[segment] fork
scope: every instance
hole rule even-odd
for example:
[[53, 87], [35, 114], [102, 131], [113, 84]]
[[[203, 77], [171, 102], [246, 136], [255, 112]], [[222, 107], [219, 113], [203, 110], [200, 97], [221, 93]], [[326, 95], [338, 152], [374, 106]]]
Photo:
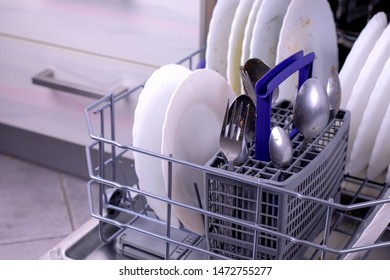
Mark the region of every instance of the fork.
[[243, 119], [242, 116], [243, 104], [241, 101], [237, 110], [237, 102], [233, 102], [232, 107], [232, 111], [229, 115], [229, 100], [226, 109], [222, 127], [220, 137], [220, 147], [222, 152], [225, 156], [227, 160], [228, 166], [228, 171], [234, 171], [234, 161], [238, 158], [246, 145], [245, 140], [245, 133], [246, 127], [249, 111], [249, 106], [247, 106], [246, 111]]
[[243, 66], [240, 66], [240, 73], [244, 89], [245, 93], [252, 99], [255, 104], [256, 104], [256, 95], [255, 90], [250, 77], [248, 73], [244, 68]]

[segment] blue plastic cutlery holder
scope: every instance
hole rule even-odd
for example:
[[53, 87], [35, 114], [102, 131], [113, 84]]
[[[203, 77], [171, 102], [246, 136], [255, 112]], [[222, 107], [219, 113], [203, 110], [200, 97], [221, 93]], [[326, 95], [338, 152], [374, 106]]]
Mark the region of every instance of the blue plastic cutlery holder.
[[255, 154], [255, 158], [264, 161], [270, 161], [269, 142], [271, 127], [271, 117], [272, 95], [273, 91], [288, 78], [296, 72], [299, 71], [298, 90], [306, 80], [311, 77], [312, 64], [315, 56], [313, 52], [303, 56], [303, 52], [301, 51], [292, 55], [281, 62], [264, 75], [255, 85], [255, 90], [257, 95], [256, 114]]

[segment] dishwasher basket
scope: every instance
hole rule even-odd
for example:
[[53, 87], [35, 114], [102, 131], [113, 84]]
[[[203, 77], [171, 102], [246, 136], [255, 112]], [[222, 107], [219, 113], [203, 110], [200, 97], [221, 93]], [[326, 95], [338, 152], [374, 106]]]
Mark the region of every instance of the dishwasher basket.
[[[85, 148], [90, 179], [87, 185], [91, 215], [99, 221], [99, 236], [102, 241], [109, 244], [114, 243], [124, 258], [155, 259], [340, 259], [349, 253], [359, 253], [362, 258], [378, 258], [377, 252], [390, 246], [389, 226], [375, 245], [353, 248], [354, 242], [378, 207], [390, 201], [384, 197], [389, 185], [344, 175], [344, 168], [350, 113], [341, 110], [335, 119], [330, 122], [325, 130], [302, 153], [298, 153], [303, 139], [299, 133], [293, 140], [294, 156], [291, 166], [278, 169], [270, 163], [253, 160], [254, 151], [252, 146], [250, 158], [233, 172], [227, 171], [222, 155], [219, 151], [203, 166], [133, 147], [131, 141], [131, 123], [135, 104], [143, 84], [117, 95], [109, 94], [84, 109], [89, 135], [93, 142]], [[143, 191], [138, 185], [132, 154], [137, 152], [168, 161], [168, 169], [177, 164], [203, 172], [207, 188], [205, 204], [198, 207], [187, 205], [172, 199], [170, 185], [165, 198], [150, 192]], [[165, 221], [160, 220], [146, 202], [147, 196], [167, 203], [167, 218], [175, 205], [203, 215], [206, 230], [204, 235], [197, 234], [182, 226], [174, 226], [169, 219]], [[291, 103], [282, 101], [272, 108], [272, 122], [288, 131], [292, 129]], [[201, 59], [204, 49], [196, 52], [180, 62], [192, 69]]]
[[[206, 173], [206, 181], [208, 185], [209, 194], [207, 198], [207, 204], [210, 211], [219, 213], [261, 226], [271, 231], [259, 231], [218, 218], [210, 217], [206, 226], [209, 230], [207, 236], [210, 242], [211, 250], [234, 258], [245, 259], [250, 259], [254, 256], [258, 259], [292, 259], [301, 257], [305, 248], [272, 234], [272, 230], [297, 238], [308, 240], [312, 240], [324, 229], [326, 207], [313, 201], [306, 201], [296, 197], [292, 197], [280, 191], [282, 189], [326, 200], [331, 199], [339, 202], [340, 187], [343, 180], [345, 166], [350, 116], [349, 112], [340, 111], [336, 118], [332, 120], [326, 129], [302, 152], [303, 136], [299, 134], [292, 139], [294, 153], [292, 163], [286, 168], [278, 168], [270, 162], [263, 162], [254, 159], [254, 147], [250, 148], [251, 154], [246, 162], [234, 170], [238, 179], [229, 179], [222, 176]], [[286, 101], [276, 105], [272, 110], [271, 121], [274, 125], [282, 127], [288, 131], [292, 126], [292, 105]], [[220, 152], [206, 164], [211, 167], [226, 170], [224, 155]], [[249, 177], [249, 183], [240, 180], [241, 176]]]

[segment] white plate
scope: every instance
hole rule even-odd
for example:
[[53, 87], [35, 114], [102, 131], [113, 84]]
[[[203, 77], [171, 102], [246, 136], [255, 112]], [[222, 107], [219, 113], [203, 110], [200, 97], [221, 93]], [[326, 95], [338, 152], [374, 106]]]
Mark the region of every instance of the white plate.
[[244, 36], [245, 29], [248, 19], [249, 14], [251, 10], [254, 0], [241, 0], [236, 10], [232, 25], [228, 46], [227, 61], [227, 79], [234, 92], [238, 95], [241, 94], [241, 81], [239, 67], [240, 69], [240, 63], [242, 52], [242, 44]]
[[270, 67], [275, 66], [276, 56], [276, 51], [279, 39], [279, 36], [284, 17], [291, 0], [263, 0], [257, 15], [254, 26], [250, 49], [250, 57], [255, 57], [260, 59]]
[[[313, 64], [312, 76], [318, 78], [326, 88], [329, 72], [332, 66], [338, 68], [338, 50], [336, 28], [332, 11], [330, 6], [327, 0], [314, 0], [310, 1], [302, 0], [293, 0], [290, 4], [287, 10], [280, 33], [277, 49], [276, 64], [280, 62], [297, 51], [303, 50], [305, 54], [315, 51], [315, 58]], [[287, 99], [291, 101], [295, 100], [297, 91], [298, 77], [297, 72], [289, 78], [279, 86], [279, 100]]]
[[390, 162], [390, 151], [389, 147], [390, 131], [390, 105], [388, 105], [385, 113], [383, 119], [379, 119], [376, 121], [382, 121], [380, 125], [379, 131], [376, 137], [373, 149], [369, 160], [367, 172], [367, 178], [371, 180], [375, 180], [381, 173], [387, 169]]
[[219, 73], [226, 78], [227, 64], [227, 57], [229, 38], [231, 30], [232, 24], [236, 9], [240, 1], [238, 0], [231, 0], [227, 1], [217, 1], [213, 11], [212, 16], [210, 21], [209, 30], [206, 41], [207, 46], [205, 56], [206, 64], [206, 68], [213, 70]]
[[[175, 158], [202, 165], [206, 164], [219, 149], [219, 137], [223, 119], [224, 113], [228, 99], [233, 100], [235, 95], [228, 83], [221, 75], [214, 71], [207, 69], [199, 69], [190, 74], [182, 81], [173, 95], [170, 102], [166, 113], [162, 136], [162, 146], [161, 153], [165, 155], [171, 155]], [[194, 185], [195, 182], [199, 190], [200, 196], [203, 200], [205, 192], [203, 173], [193, 169], [177, 164], [173, 164], [172, 187], [172, 198], [183, 203], [197, 207], [199, 206]], [[202, 235], [204, 234], [204, 223], [201, 215], [197, 213], [179, 206], [174, 206], [173, 208], [184, 225], [195, 232]], [[168, 175], [167, 162], [163, 161], [162, 167], [165, 185], [168, 187]], [[204, 207], [204, 200], [202, 203]]]
[[[390, 209], [390, 203], [384, 203], [376, 206], [368, 217], [365, 219], [364, 224], [362, 222], [361, 226], [365, 226], [361, 233], [355, 237], [357, 241], [353, 240], [353, 244], [348, 245], [351, 248], [362, 247], [372, 245], [376, 242], [386, 228], [390, 221], [390, 217], [389, 213]], [[350, 253], [346, 255], [343, 259], [347, 260], [356, 259], [363, 257], [368, 251], [357, 251], [359, 252]], [[383, 197], [383, 199], [390, 198], [390, 191], [388, 190]]]
[[[161, 146], [162, 130], [166, 109], [168, 106], [171, 96], [182, 79], [192, 72], [183, 66], [172, 64], [163, 66], [154, 72], [147, 81], [143, 89], [140, 94], [137, 106], [135, 110], [133, 130], [133, 146], [157, 153], [161, 153]], [[134, 152], [135, 171], [139, 180], [139, 187], [143, 190], [166, 198], [166, 194], [161, 167], [161, 160], [157, 158], [140, 153]], [[166, 203], [146, 196], [147, 201], [158, 217], [166, 222], [167, 219], [167, 208]], [[179, 221], [175, 213], [172, 212], [171, 219], [173, 225], [178, 226]]]
[[372, 17], [361, 32], [358, 37], [345, 60], [345, 61], [340, 71], [339, 75], [342, 92], [340, 108], [345, 108], [346, 105], [351, 95], [353, 87], [364, 64], [368, 56], [387, 24], [387, 15], [383, 12], [379, 12]]
[[[369, 166], [369, 161], [372, 165], [370, 171], [370, 177], [377, 176], [379, 175], [378, 171], [382, 172], [387, 167], [390, 162], [390, 152], [388, 140], [390, 135], [390, 127], [385, 125], [388, 120], [384, 119], [386, 111], [390, 102], [390, 95], [388, 91], [390, 87], [390, 59], [388, 59], [383, 69], [378, 78], [374, 88], [370, 96], [368, 103], [361, 120], [351, 152], [348, 171], [350, 175], [355, 176], [362, 171], [366, 171], [367, 166]], [[376, 145], [374, 158], [370, 159], [374, 148], [374, 144]], [[381, 170], [377, 169], [380, 166], [384, 168]], [[383, 127], [381, 127], [382, 119], [383, 121]], [[388, 153], [388, 157], [384, 156]]]
[[353, 145], [367, 105], [378, 78], [390, 54], [390, 25], [388, 25], [383, 32], [375, 44], [360, 72], [352, 91], [351, 95], [345, 108], [351, 112], [351, 117], [348, 142], [347, 161], [347, 172], [349, 169], [350, 158]]
[[252, 38], [254, 25], [257, 17], [257, 14], [260, 8], [261, 4], [263, 0], [255, 0], [253, 4], [252, 8], [249, 14], [247, 23], [245, 29], [242, 48], [241, 65], [244, 65], [246, 61], [250, 58], [250, 46]]

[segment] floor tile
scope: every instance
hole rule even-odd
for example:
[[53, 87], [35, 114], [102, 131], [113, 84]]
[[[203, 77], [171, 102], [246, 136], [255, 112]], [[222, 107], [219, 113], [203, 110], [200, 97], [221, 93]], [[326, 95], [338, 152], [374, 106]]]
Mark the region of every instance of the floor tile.
[[63, 237], [59, 238], [55, 238], [23, 242], [13, 244], [1, 245], [0, 248], [0, 260], [35, 260], [42, 256], [46, 252], [48, 251], [63, 239]]
[[9, 244], [19, 241], [24, 241], [63, 236], [70, 233], [72, 229], [65, 202], [62, 188], [61, 187], [58, 173], [41, 167], [6, 156], [0, 154], [0, 210], [2, 214], [0, 218], [0, 245]]
[[69, 208], [69, 213], [73, 230], [77, 229], [89, 219], [91, 218], [90, 213], [88, 202], [87, 185], [87, 180], [71, 176], [64, 174], [60, 175], [62, 185], [63, 185], [65, 195], [67, 204]]

